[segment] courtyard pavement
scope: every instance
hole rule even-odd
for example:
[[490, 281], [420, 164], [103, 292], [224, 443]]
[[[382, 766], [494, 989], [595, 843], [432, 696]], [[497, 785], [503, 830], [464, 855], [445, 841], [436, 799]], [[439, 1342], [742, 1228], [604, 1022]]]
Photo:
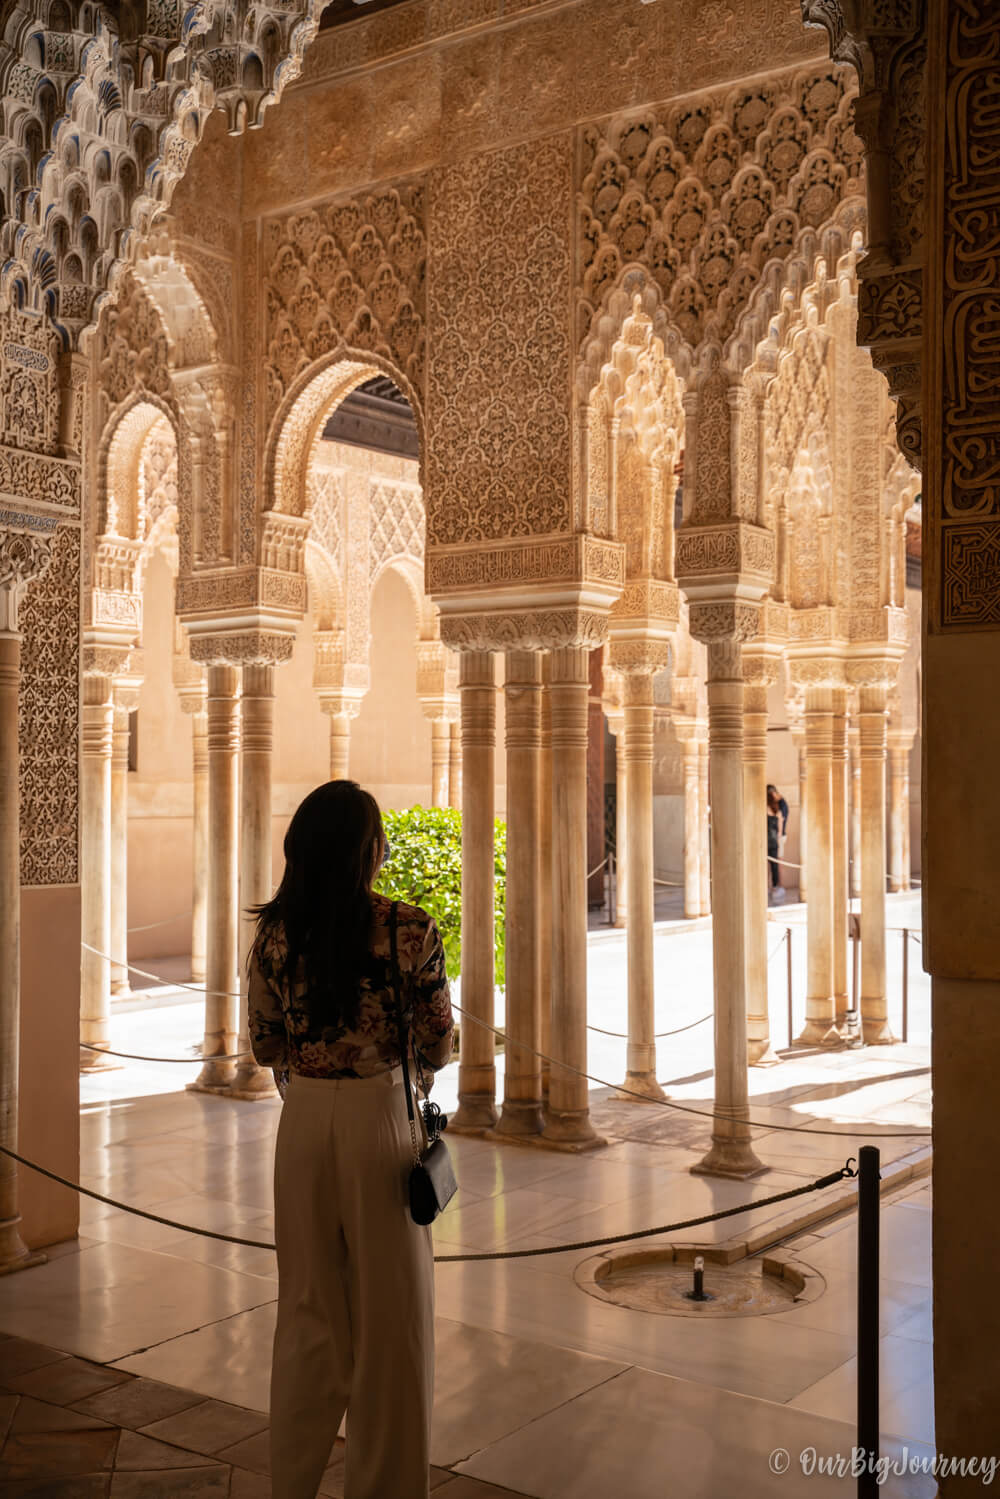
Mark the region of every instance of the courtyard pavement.
[[[800, 1474], [800, 1452], [849, 1456], [853, 1445], [857, 1222], [843, 1186], [664, 1237], [757, 1252], [777, 1242], [820, 1274], [825, 1287], [818, 1299], [771, 1314], [708, 1320], [638, 1312], [587, 1295], [573, 1272], [593, 1251], [437, 1266], [437, 1382], [432, 1456], [441, 1493], [459, 1499], [514, 1493], [545, 1499], [757, 1498], [854, 1492], [854, 1478]], [[661, 928], [656, 937], [658, 1031], [690, 1027], [659, 1041], [659, 1075], [675, 1108], [630, 1101], [594, 1084], [591, 1114], [608, 1145], [581, 1156], [468, 1137], [451, 1139], [461, 1191], [434, 1228], [437, 1253], [548, 1247], [632, 1231], [756, 1201], [835, 1169], [866, 1140], [881, 1144], [886, 1191], [882, 1217], [882, 1424], [884, 1453], [931, 1459], [934, 1441], [931, 1367], [928, 1139], [930, 1096], [927, 983], [913, 950], [908, 1044], [828, 1053], [785, 1050], [787, 949], [775, 923], [771, 971], [773, 1032], [782, 1060], [750, 1072], [755, 1151], [768, 1170], [745, 1183], [691, 1175], [690, 1168], [708, 1146], [712, 1087], [710, 931]], [[43, 1362], [1, 1378], [0, 1411], [14, 1423], [0, 1459], [0, 1494], [135, 1499], [156, 1495], [265, 1496], [263, 1457], [276, 1280], [273, 1253], [201, 1238], [83, 1200], [80, 1238], [38, 1268], [0, 1281], [0, 1331], [43, 1346]], [[84, 1184], [171, 1219], [269, 1241], [276, 1100], [247, 1103], [183, 1092], [198, 1064], [132, 1064], [81, 1079]], [[92, 1395], [111, 1403], [81, 1413], [107, 1422], [92, 1487], [26, 1470], [22, 1432], [57, 1429], [59, 1418], [24, 1401], [75, 1410]], [[199, 1038], [197, 997], [179, 991], [154, 1007], [140, 996], [115, 1005], [112, 1044], [121, 1050], [182, 1057]], [[625, 1029], [624, 933], [597, 932], [591, 936], [589, 1014], [605, 1032]], [[612, 1084], [623, 1076], [624, 1040], [592, 1031], [589, 1070]], [[62, 1398], [59, 1369], [100, 1365], [109, 1384]], [[805, 930], [793, 925], [793, 1026], [800, 1022]], [[881, 1492], [896, 1496], [933, 1496], [932, 1476], [889, 1477]], [[182, 1454], [174, 1488], [156, 1476], [169, 1457], [135, 1443], [149, 1439]], [[918, 926], [913, 900], [892, 899], [890, 924]], [[441, 1075], [434, 1094], [447, 1109], [457, 1086], [454, 1064]], [[790, 1453], [791, 1476], [770, 1471], [778, 1447]], [[196, 1441], [182, 1417], [205, 1407]], [[190, 1401], [163, 1415], [147, 1415], [161, 1401]], [[335, 1450], [327, 1492], [340, 1493]], [[839, 1216], [809, 1222], [839, 1201]], [[771, 913], [795, 924], [803, 909]]]

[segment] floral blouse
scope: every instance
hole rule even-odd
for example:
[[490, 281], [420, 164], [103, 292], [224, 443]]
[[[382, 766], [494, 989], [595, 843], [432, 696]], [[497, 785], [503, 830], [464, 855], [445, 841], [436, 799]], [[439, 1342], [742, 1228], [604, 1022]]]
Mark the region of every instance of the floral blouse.
[[[398, 1027], [392, 977], [389, 920], [391, 902], [373, 893], [373, 936], [368, 959], [361, 977], [358, 1013], [354, 1027], [311, 1020], [303, 983], [297, 982], [291, 994], [282, 974], [287, 951], [284, 930], [279, 924], [259, 937], [251, 951], [248, 1000], [250, 1043], [256, 1062], [280, 1072], [286, 1069], [313, 1078], [367, 1077], [390, 1070], [399, 1063]], [[403, 1004], [421, 1061], [436, 1071], [445, 1065], [451, 1054], [453, 1022], [443, 946], [434, 920], [422, 909], [399, 902], [397, 918], [397, 944]]]

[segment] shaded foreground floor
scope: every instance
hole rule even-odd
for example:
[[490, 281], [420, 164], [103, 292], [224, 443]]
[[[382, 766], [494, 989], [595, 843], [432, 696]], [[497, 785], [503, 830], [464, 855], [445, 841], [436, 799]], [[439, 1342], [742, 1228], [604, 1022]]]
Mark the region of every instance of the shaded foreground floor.
[[[208, 1499], [269, 1499], [271, 1488], [267, 1472], [268, 1422], [262, 1414], [64, 1354], [19, 1338], [0, 1338], [0, 1494], [15, 1499]], [[513, 1493], [436, 1468], [429, 1475], [433, 1492], [453, 1499], [513, 1499]], [[343, 1446], [338, 1440], [320, 1490], [323, 1496], [343, 1496]]]

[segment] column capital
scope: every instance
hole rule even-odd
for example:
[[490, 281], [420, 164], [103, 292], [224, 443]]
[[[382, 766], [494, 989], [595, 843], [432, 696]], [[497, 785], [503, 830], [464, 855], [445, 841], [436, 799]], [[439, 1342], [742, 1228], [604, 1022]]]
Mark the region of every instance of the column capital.
[[846, 662], [846, 671], [847, 681], [853, 686], [859, 689], [859, 695], [867, 688], [882, 688], [887, 695], [889, 690], [896, 682], [900, 661], [896, 656], [865, 655], [851, 658]]
[[609, 652], [609, 666], [623, 677], [626, 702], [631, 678], [638, 676], [650, 678], [656, 673], [669, 667], [671, 660], [670, 642], [664, 638], [620, 637], [612, 633]]
[[789, 679], [792, 686], [807, 691], [813, 688], [842, 688], [847, 684], [843, 657], [836, 656], [798, 655], [790, 652], [788, 658], [788, 667]]
[[23, 520], [32, 524], [23, 528], [9, 528], [5, 523], [0, 530], [0, 636], [19, 636], [18, 619], [19, 607], [30, 584], [40, 578], [50, 564], [56, 522], [24, 516]]
[[222, 666], [272, 665], [291, 659], [294, 642], [294, 634], [258, 627], [232, 629], [227, 622], [216, 622], [214, 627], [207, 626], [204, 632], [193, 633], [190, 625], [186, 620], [184, 626], [188, 629], [191, 659], [211, 667]]
[[757, 633], [759, 621], [759, 606], [754, 602], [737, 598], [692, 600], [689, 613], [689, 629], [692, 637], [706, 644], [712, 649], [721, 642], [732, 642], [739, 645], [754, 638]]
[[608, 637], [608, 617], [606, 612], [573, 606], [568, 608], [548, 610], [525, 610], [442, 616], [440, 621], [441, 639], [445, 645], [462, 654], [514, 650], [553, 650], [578, 647], [593, 649], [605, 643]]

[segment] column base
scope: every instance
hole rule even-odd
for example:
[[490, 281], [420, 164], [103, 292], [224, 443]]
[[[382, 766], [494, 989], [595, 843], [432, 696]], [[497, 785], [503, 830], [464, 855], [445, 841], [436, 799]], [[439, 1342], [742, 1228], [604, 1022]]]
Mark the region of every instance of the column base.
[[206, 980], [206, 969], [204, 964], [197, 965], [192, 962], [190, 974], [190, 982], [197, 984], [204, 984]]
[[121, 1070], [123, 1066], [123, 1061], [109, 1055], [102, 1049], [92, 1050], [81, 1045], [79, 1069], [81, 1073], [94, 1073], [109, 1070]]
[[16, 1230], [16, 1223], [9, 1223], [0, 1226], [0, 1276], [14, 1276], [20, 1270], [30, 1270], [36, 1265], [48, 1265], [48, 1255], [40, 1249], [29, 1249]]
[[615, 1093], [618, 1101], [639, 1103], [649, 1101], [666, 1101], [667, 1095], [652, 1072], [639, 1072], [627, 1071], [622, 1087], [629, 1091]]
[[861, 1035], [864, 1045], [885, 1045], [896, 1044], [897, 1040], [891, 1030], [887, 1019], [871, 1020], [862, 1017], [861, 1026]]
[[723, 1177], [733, 1179], [747, 1179], [770, 1169], [757, 1158], [749, 1141], [715, 1140], [701, 1161], [690, 1167], [691, 1174]]
[[454, 1114], [449, 1116], [447, 1129], [449, 1133], [458, 1133], [481, 1134], [497, 1125], [499, 1117], [492, 1094], [481, 1094], [468, 1093], [460, 1095], [458, 1108]]
[[834, 1020], [823, 1020], [807, 1019], [803, 1030], [795, 1040], [794, 1045], [803, 1046], [832, 1048], [842, 1045], [843, 1039]]
[[212, 1093], [228, 1093], [235, 1080], [235, 1071], [234, 1064], [229, 1062], [215, 1062], [210, 1058], [205, 1060], [201, 1071], [197, 1079], [186, 1086], [186, 1091]]
[[609, 1142], [597, 1134], [590, 1122], [589, 1111], [554, 1111], [550, 1109], [546, 1111], [544, 1127], [539, 1139], [541, 1143], [552, 1148], [574, 1153], [604, 1147]]
[[544, 1123], [541, 1102], [536, 1100], [505, 1100], [502, 1106], [500, 1116], [496, 1124], [489, 1132], [490, 1137], [503, 1138], [533, 1136], [541, 1133]]
[[239, 1064], [235, 1076], [226, 1091], [227, 1096], [244, 1101], [253, 1101], [278, 1097], [272, 1070], [253, 1064], [249, 1065]]
[[767, 1067], [780, 1065], [781, 1059], [774, 1050], [769, 1038], [748, 1039], [748, 1064], [759, 1067]]
[[130, 983], [126, 980], [121, 982], [112, 982], [110, 986], [110, 994], [113, 999], [131, 996], [133, 991]]

